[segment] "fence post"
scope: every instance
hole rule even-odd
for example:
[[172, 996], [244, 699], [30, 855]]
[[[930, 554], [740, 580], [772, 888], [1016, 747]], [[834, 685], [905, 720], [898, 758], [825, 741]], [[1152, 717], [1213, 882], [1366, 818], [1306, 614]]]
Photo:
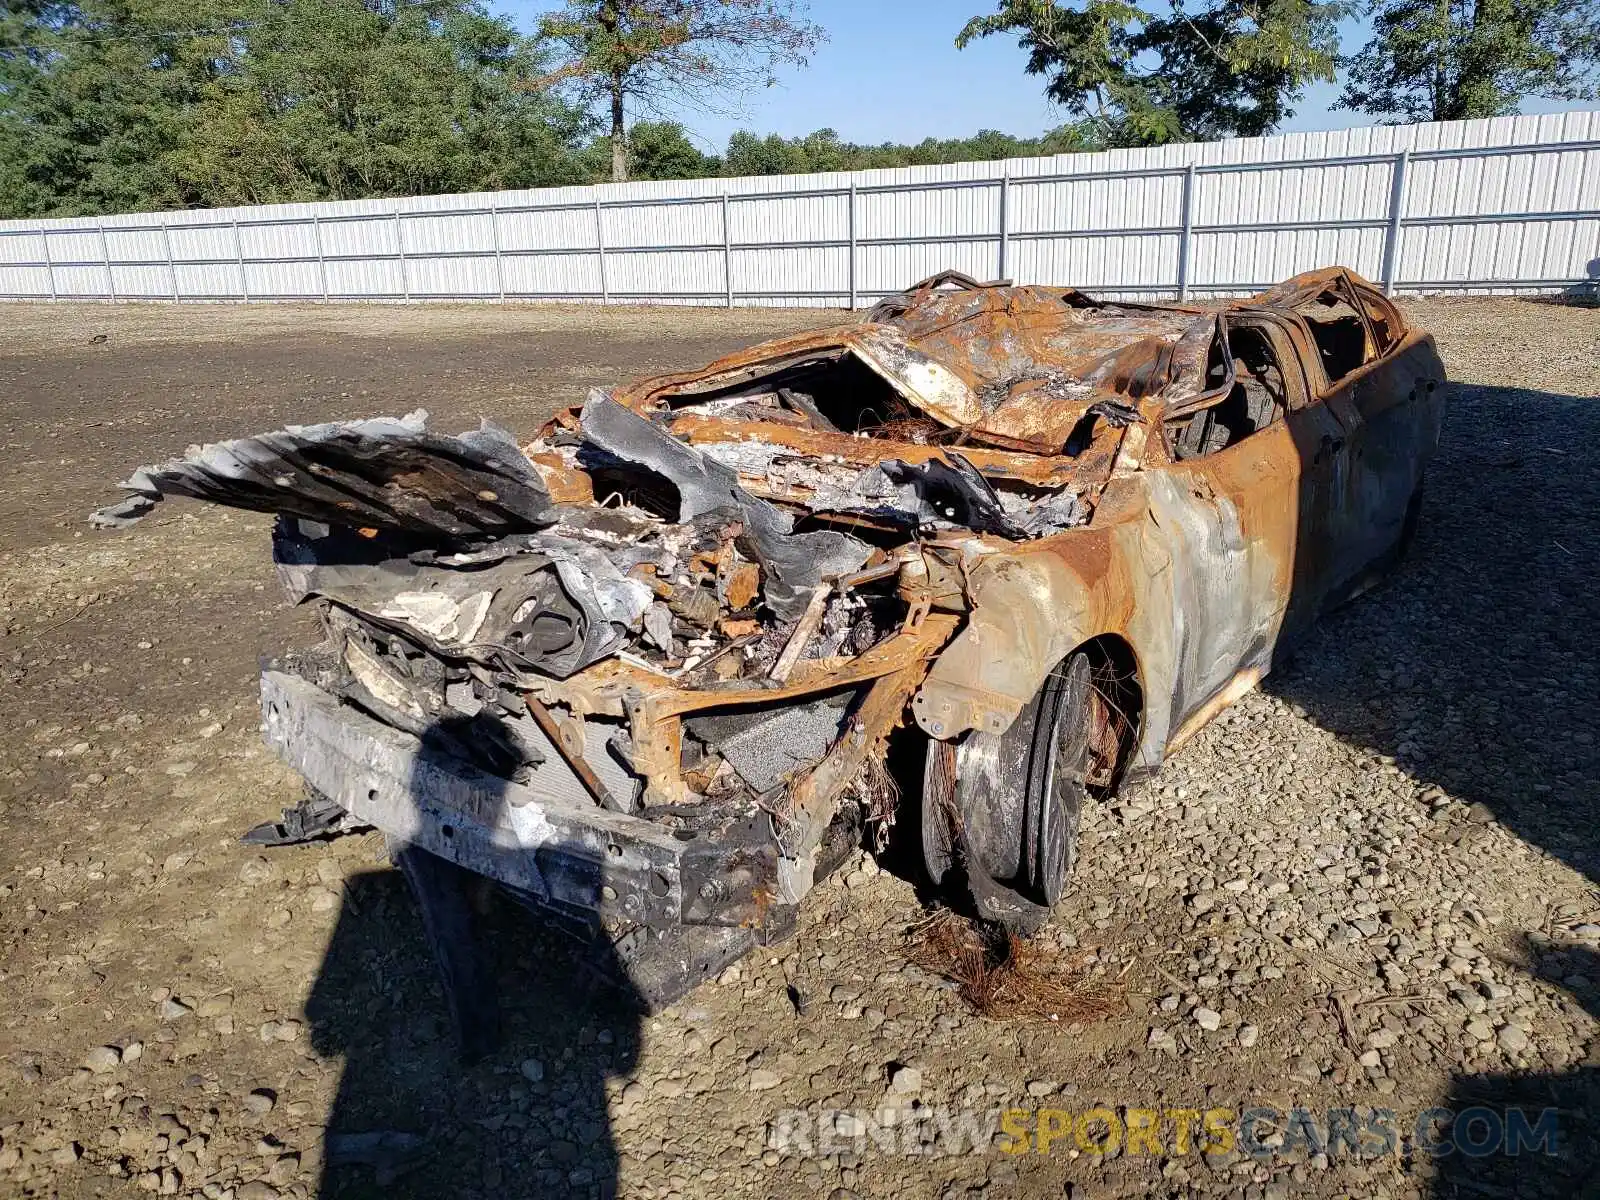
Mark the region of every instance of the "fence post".
[[1009, 161], [1003, 161], [1003, 174], [1000, 180], [998, 221], [999, 237], [997, 278], [1008, 282], [1008, 250], [1009, 246], [1008, 213], [1010, 184]]
[[850, 183], [847, 204], [848, 264], [847, 268], [849, 308], [852, 312], [857, 308], [858, 300], [856, 209], [857, 203], [857, 184], [853, 177]]
[[1187, 165], [1183, 180], [1181, 196], [1182, 213], [1177, 276], [1178, 301], [1188, 300], [1190, 279], [1196, 169], [1192, 162]]
[[596, 226], [596, 243], [601, 297], [603, 305], [609, 305], [609, 290], [606, 272], [605, 251], [605, 246], [603, 234], [603, 216], [601, 200], [597, 197], [594, 202], [594, 207]]
[[497, 201], [491, 201], [491, 230], [495, 255], [498, 298], [503, 303], [505, 299], [505, 290], [504, 275], [501, 251], [501, 242], [498, 218], [498, 206]]
[[50, 300], [55, 301], [58, 297], [53, 262], [49, 246], [49, 232], [47, 227], [41, 226], [40, 231], [41, 240], [47, 272], [48, 283], [50, 294]]
[[314, 214], [312, 219], [314, 235], [314, 241], [319, 271], [319, 285], [322, 299], [326, 302], [330, 299], [327, 272], [325, 250], [320, 223], [320, 215]]
[[251, 299], [245, 262], [242, 246], [242, 239], [237, 218], [230, 220], [239, 274], [240, 290], [243, 299], [247, 302]]
[[97, 217], [96, 221], [102, 257], [106, 265], [108, 298], [113, 302], [117, 300], [117, 295], [113, 268], [108, 246], [108, 241], [102, 219]]
[[1409, 152], [1408, 148], [1400, 151], [1395, 157], [1392, 167], [1390, 205], [1383, 253], [1382, 282], [1385, 294], [1392, 296], [1395, 288], [1399, 244], [1402, 226]]
[[394, 214], [394, 226], [398, 253], [403, 295], [406, 301], [411, 300], [411, 292], [408, 274], [406, 254], [403, 230], [402, 216], [397, 204]]
[[165, 254], [166, 254], [172, 300], [176, 302], [179, 298], [179, 290], [175, 267], [175, 263], [171, 243], [169, 225], [164, 220], [161, 224], [161, 230]]
[[733, 308], [732, 252], [731, 241], [731, 230], [729, 216], [729, 194], [724, 190], [721, 199], [722, 222], [724, 249], [724, 265], [726, 300], [726, 307]]

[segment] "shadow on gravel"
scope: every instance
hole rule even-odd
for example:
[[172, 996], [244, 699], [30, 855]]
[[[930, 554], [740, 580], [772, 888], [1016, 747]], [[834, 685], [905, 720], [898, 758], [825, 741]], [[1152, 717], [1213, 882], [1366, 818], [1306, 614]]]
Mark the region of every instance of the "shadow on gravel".
[[[1322, 620], [1264, 684], [1265, 690], [1300, 707], [1313, 721], [1351, 743], [1393, 758], [1418, 785], [1418, 799], [1436, 810], [1438, 836], [1460, 842], [1491, 819], [1600, 883], [1600, 827], [1595, 806], [1600, 793], [1600, 653], [1600, 400], [1511, 388], [1452, 385], [1438, 457], [1429, 468], [1419, 529], [1409, 557], [1386, 584]], [[1471, 806], [1446, 805], [1441, 790]]]
[[[1417, 802], [1433, 811], [1432, 836], [1471, 851], [1491, 820], [1600, 884], [1600, 654], [1600, 454], [1600, 400], [1521, 389], [1452, 385], [1438, 457], [1429, 468], [1421, 520], [1409, 557], [1385, 584], [1321, 621], [1263, 686], [1351, 744], [1392, 759], [1416, 785]], [[1459, 1147], [1434, 1159], [1432, 1194], [1438, 1197], [1600, 1196], [1600, 1151], [1591, 1114], [1600, 1112], [1600, 1067], [1585, 1065], [1571, 1070], [1458, 1076], [1440, 1103], [1458, 1117], [1438, 1128], [1439, 1144]], [[1564, 986], [1599, 1018], [1600, 956], [1590, 949], [1541, 937], [1523, 946], [1528, 971]], [[1550, 930], [1570, 941], [1570, 927], [1594, 917], [1574, 909], [1550, 911]], [[1541, 1149], [1539, 1119], [1552, 1109], [1558, 1154]], [[1521, 1153], [1511, 1154], [1515, 1113], [1528, 1125]]]
[[[1569, 1071], [1457, 1076], [1442, 1104], [1456, 1116], [1437, 1125], [1437, 1144], [1450, 1150], [1435, 1161], [1432, 1195], [1440, 1200], [1456, 1200], [1461, 1197], [1560, 1197], [1564, 1200], [1589, 1200], [1600, 1193], [1600, 1139], [1597, 1135], [1596, 1114], [1600, 1114], [1600, 1067], [1591, 1060]], [[1600, 954], [1586, 947], [1529, 943], [1525, 952], [1531, 973], [1567, 987], [1593, 1018], [1600, 1018], [1600, 1005], [1595, 988], [1600, 982]]]
[[[417, 847], [390, 839], [390, 858], [402, 869], [362, 873], [345, 880], [343, 907], [305, 1009], [315, 1053], [343, 1059], [343, 1073], [325, 1132], [319, 1196], [436, 1198], [609, 1197], [615, 1194], [618, 1162], [607, 1113], [606, 1078], [629, 1073], [637, 1060], [641, 1002], [608, 980], [627, 978], [615, 961], [597, 962], [597, 950], [508, 902], [485, 880]], [[435, 725], [423, 737], [422, 762], [459, 756], [459, 744], [446, 727]]]

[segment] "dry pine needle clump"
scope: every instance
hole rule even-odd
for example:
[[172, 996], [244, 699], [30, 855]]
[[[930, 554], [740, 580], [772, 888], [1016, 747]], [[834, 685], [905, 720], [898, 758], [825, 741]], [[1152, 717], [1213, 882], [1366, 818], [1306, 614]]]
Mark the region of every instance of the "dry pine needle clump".
[[1107, 984], [1087, 977], [1085, 954], [1065, 958], [1046, 947], [1018, 937], [996, 927], [969, 921], [946, 909], [939, 909], [907, 931], [906, 944], [907, 959], [923, 969], [955, 983], [963, 1000], [978, 1014], [995, 1019], [1046, 1020], [1065, 1024], [1086, 1022], [1102, 1017], [1117, 1008], [1117, 995]]

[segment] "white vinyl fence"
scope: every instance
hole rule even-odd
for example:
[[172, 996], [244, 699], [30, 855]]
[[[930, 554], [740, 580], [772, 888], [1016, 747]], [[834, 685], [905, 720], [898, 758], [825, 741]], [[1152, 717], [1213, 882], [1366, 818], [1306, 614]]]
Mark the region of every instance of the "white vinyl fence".
[[858, 307], [948, 266], [978, 277], [1065, 285], [1130, 299], [1248, 293], [1307, 268], [1340, 263], [1399, 292], [1504, 291], [1591, 293], [1600, 285], [1600, 111], [1361, 129], [1101, 153], [850, 173], [679, 181], [0, 223], [0, 298], [78, 300], [540, 300]]

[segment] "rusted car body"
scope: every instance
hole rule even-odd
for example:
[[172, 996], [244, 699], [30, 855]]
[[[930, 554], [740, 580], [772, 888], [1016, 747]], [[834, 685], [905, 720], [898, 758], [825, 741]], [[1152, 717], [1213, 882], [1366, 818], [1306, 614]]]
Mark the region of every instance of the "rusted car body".
[[[310, 833], [337, 821], [380, 826], [401, 846], [498, 880], [535, 905], [577, 916], [616, 947], [647, 997], [669, 999], [759, 940], [781, 935], [806, 891], [863, 833], [913, 810], [931, 873], [964, 891], [981, 914], [1027, 929], [1049, 912], [1071, 864], [1079, 801], [1152, 769], [1216, 712], [1251, 687], [1318, 614], [1370, 584], [1404, 548], [1441, 421], [1443, 371], [1431, 341], [1368, 283], [1337, 267], [1300, 276], [1250, 300], [1203, 306], [1113, 305], [1061, 288], [988, 284], [942, 275], [881, 303], [864, 321], [769, 342], [696, 370], [635, 382], [561, 413], [520, 450], [499, 430], [442, 438], [413, 420], [308, 427], [220, 445], [136, 475], [113, 523], [172, 493], [281, 513], [275, 552], [291, 596], [322, 608], [326, 643], [269, 669], [262, 680], [266, 738], [317, 789], [319, 809], [295, 818]], [[925, 743], [920, 776], [896, 778], [885, 762], [908, 739]]]

